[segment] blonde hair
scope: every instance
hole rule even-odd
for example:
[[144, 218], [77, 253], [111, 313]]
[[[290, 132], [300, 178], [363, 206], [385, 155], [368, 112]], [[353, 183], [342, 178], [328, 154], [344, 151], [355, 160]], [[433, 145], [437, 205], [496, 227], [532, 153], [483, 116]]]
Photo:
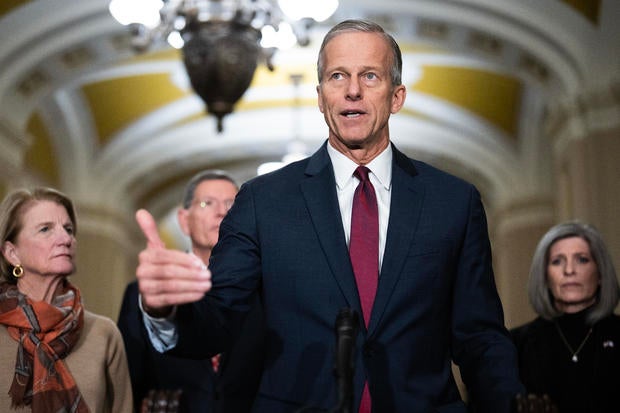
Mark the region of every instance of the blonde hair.
[[[39, 187], [32, 189], [18, 189], [11, 192], [6, 196], [0, 205], [0, 228], [1, 246], [7, 241], [15, 242], [23, 226], [22, 218], [32, 203], [40, 201], [52, 201], [64, 207], [73, 225], [74, 234], [77, 234], [77, 226], [75, 210], [72, 201], [64, 194], [56, 189], [45, 187]], [[4, 279], [10, 282], [17, 282], [12, 274], [13, 266], [6, 259], [3, 254], [0, 254], [0, 279]]]

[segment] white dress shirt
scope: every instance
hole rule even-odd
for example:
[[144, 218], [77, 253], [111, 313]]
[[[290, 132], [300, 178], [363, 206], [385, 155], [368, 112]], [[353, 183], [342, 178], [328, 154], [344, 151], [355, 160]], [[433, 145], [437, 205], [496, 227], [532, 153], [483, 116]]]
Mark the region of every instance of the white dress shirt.
[[[377, 198], [379, 217], [379, 268], [381, 268], [386, 240], [391, 198], [392, 159], [393, 153], [391, 145], [388, 145], [386, 149], [365, 166], [371, 171], [369, 178], [375, 190]], [[347, 246], [349, 246], [353, 196], [359, 181], [353, 174], [355, 170], [359, 165], [334, 148], [328, 143], [327, 148], [334, 171], [339, 205]]]

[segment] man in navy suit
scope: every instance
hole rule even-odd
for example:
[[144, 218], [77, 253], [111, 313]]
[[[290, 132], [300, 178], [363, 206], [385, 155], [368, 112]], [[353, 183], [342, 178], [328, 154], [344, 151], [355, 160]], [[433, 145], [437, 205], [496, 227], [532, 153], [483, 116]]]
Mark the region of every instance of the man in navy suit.
[[[136, 409], [139, 413], [142, 401], [150, 390], [182, 390], [180, 401], [180, 412], [195, 413], [241, 413], [249, 411], [255, 396], [262, 364], [262, 352], [264, 329], [262, 311], [259, 305], [255, 305], [244, 320], [243, 332], [236, 344], [223, 355], [193, 360], [159, 352], [152, 348], [142, 313], [138, 305], [138, 282], [131, 282], [126, 289], [118, 321], [119, 328], [123, 336], [127, 353]], [[222, 170], [205, 170], [193, 176], [186, 185], [181, 206], [177, 211], [177, 217], [181, 230], [191, 239], [191, 254], [207, 264], [213, 247], [218, 239], [220, 223], [232, 205], [238, 189], [236, 182]]]
[[[141, 252], [137, 271], [144, 308], [151, 318], [157, 324], [164, 319], [162, 348], [192, 358], [223, 351], [235, 337], [239, 318], [247, 311], [249, 300], [258, 293], [264, 306], [267, 328], [266, 359], [253, 412], [291, 413], [310, 405], [325, 411], [336, 404], [338, 393], [333, 370], [335, 356], [334, 319], [342, 307], [363, 312], [349, 251], [353, 195], [359, 180], [352, 174], [360, 164], [368, 167], [378, 206], [378, 284], [367, 326], [361, 316], [354, 349], [353, 406], [355, 412], [464, 412], [468, 409], [461, 398], [451, 370], [451, 360], [459, 366], [471, 406], [476, 412], [497, 413], [510, 411], [513, 397], [524, 390], [517, 373], [516, 353], [503, 322], [503, 312], [494, 281], [486, 220], [478, 191], [470, 184], [423, 163], [406, 157], [390, 142], [388, 118], [402, 108], [407, 93], [401, 82], [402, 57], [398, 45], [380, 26], [366, 21], [350, 20], [338, 24], [325, 36], [318, 58], [318, 103], [329, 129], [328, 139], [314, 155], [267, 175], [260, 176], [243, 185], [228, 216], [222, 222], [219, 241], [213, 252], [208, 270], [186, 255], [164, 249], [148, 211], [141, 210], [135, 215], [147, 239], [147, 248]], [[363, 402], [368, 388], [372, 407]]]

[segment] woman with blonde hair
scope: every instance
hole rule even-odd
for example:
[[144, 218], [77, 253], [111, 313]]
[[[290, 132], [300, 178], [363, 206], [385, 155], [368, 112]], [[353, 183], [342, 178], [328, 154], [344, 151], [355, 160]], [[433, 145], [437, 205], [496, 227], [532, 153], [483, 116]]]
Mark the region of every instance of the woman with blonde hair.
[[0, 206], [0, 232], [1, 242], [0, 267], [0, 390], [0, 411], [29, 410], [36, 413], [53, 412], [132, 412], [132, 395], [126, 357], [121, 336], [113, 321], [85, 310], [81, 299], [80, 290], [67, 279], [75, 270], [76, 235], [77, 225], [73, 204], [67, 196], [51, 188], [37, 188], [33, 190], [20, 189], [8, 194]]

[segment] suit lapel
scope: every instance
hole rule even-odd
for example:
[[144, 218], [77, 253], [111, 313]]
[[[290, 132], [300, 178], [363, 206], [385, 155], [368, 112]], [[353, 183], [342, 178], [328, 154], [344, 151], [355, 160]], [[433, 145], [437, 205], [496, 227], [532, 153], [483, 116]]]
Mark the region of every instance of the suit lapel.
[[[325, 145], [310, 158], [306, 173], [308, 177], [300, 185], [311, 219], [324, 253], [331, 269], [332, 274], [336, 280], [347, 302], [349, 307], [361, 314], [361, 306], [344, 234], [337, 196], [334, 174]], [[326, 188], [332, 189], [326, 192]]]
[[392, 192], [385, 250], [383, 260], [376, 297], [374, 302], [369, 325], [369, 336], [373, 333], [380, 321], [399, 278], [410, 246], [413, 241], [422, 207], [425, 193], [424, 187], [416, 183], [415, 176], [417, 172], [410, 159], [393, 147], [394, 152], [392, 182]]

